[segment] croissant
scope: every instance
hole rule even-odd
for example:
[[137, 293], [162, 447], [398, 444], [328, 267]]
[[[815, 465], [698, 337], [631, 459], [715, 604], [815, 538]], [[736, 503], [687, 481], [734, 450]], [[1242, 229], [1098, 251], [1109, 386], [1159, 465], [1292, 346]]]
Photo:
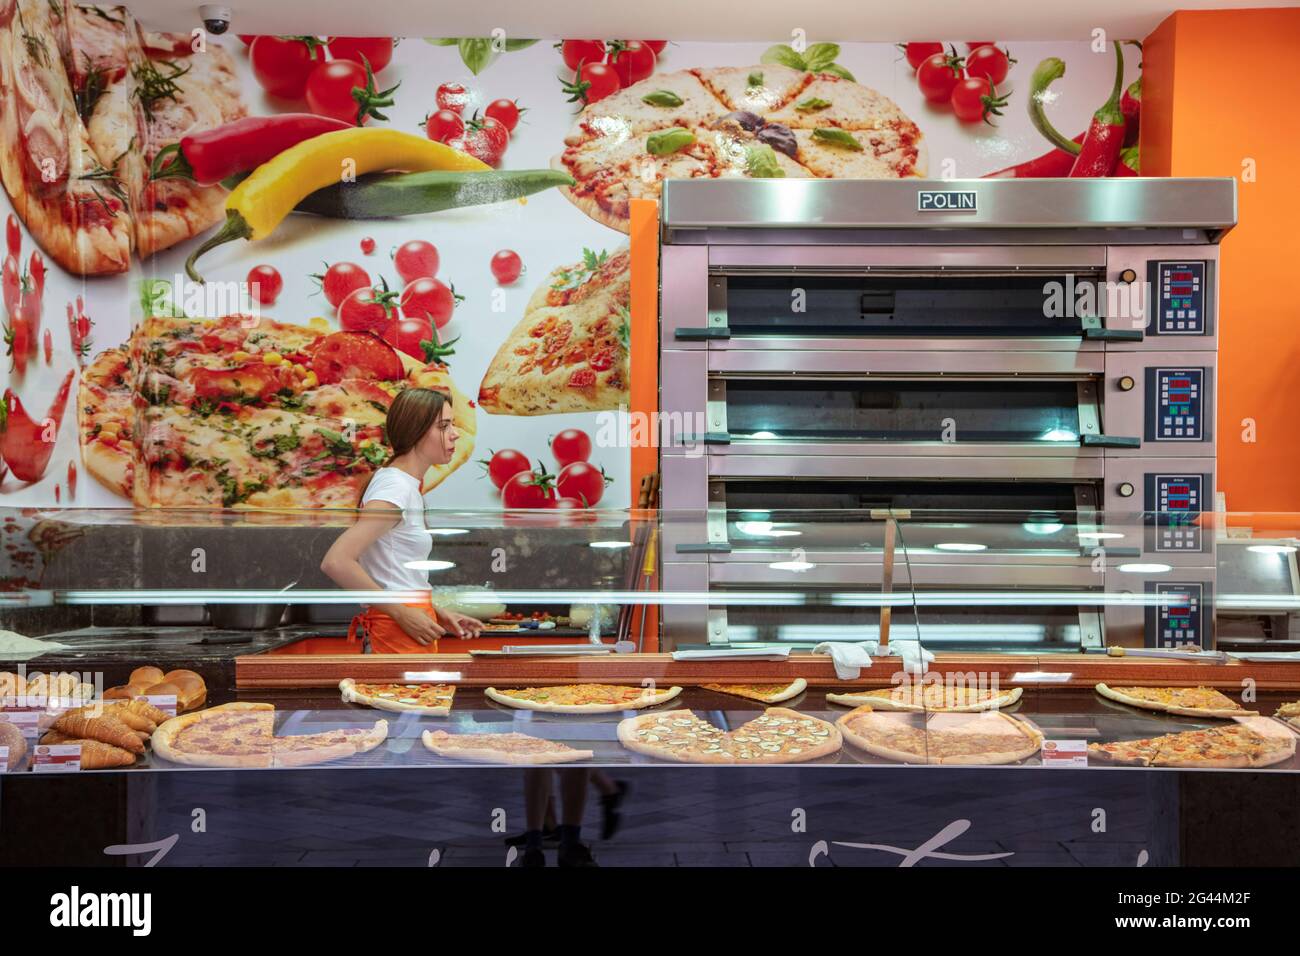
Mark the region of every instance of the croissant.
[[145, 719], [156, 725], [160, 725], [170, 718], [166, 712], [145, 701], [132, 700], [124, 702], [119, 705], [122, 709]]
[[139, 754], [144, 752], [143, 744], [130, 727], [112, 715], [90, 718], [73, 714], [66, 714], [54, 723], [54, 729], [71, 737], [96, 740]]
[[54, 745], [67, 743], [75, 741], [66, 735], [54, 730], [50, 730], [40, 737], [38, 743], [48, 745]]
[[152, 734], [157, 726], [155, 721], [138, 713], [129, 706], [127, 701], [104, 706], [103, 714], [120, 720], [131, 729], [139, 733]]
[[111, 767], [128, 766], [134, 763], [135, 757], [132, 752], [97, 740], [89, 739], [68, 739], [62, 743], [81, 744], [81, 768], [85, 770]]

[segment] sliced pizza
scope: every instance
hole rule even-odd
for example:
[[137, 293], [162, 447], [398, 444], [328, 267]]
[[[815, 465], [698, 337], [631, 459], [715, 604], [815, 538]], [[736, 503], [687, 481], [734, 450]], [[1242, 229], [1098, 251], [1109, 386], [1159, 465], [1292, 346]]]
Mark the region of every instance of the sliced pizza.
[[926, 711], [971, 712], [999, 709], [1014, 704], [1022, 696], [1022, 688], [987, 688], [910, 683], [893, 687], [838, 694], [828, 693], [825, 698], [830, 702], [855, 707], [867, 704], [877, 711]]
[[630, 338], [630, 256], [626, 249], [612, 255], [586, 250], [582, 261], [554, 270], [530, 299], [523, 317], [503, 342], [484, 375], [478, 393], [478, 405], [490, 413], [524, 416], [615, 409], [627, 403]]
[[597, 101], [581, 112], [566, 140], [572, 146], [590, 139], [605, 138], [612, 142], [629, 139], [645, 132], [670, 127], [685, 127], [708, 126], [729, 110], [706, 88], [698, 77], [686, 70], [656, 75], [646, 89], [626, 89]]
[[450, 713], [456, 689], [455, 685], [444, 684], [374, 683], [357, 681], [346, 677], [339, 685], [344, 702], [357, 703], [382, 710], [418, 713], [433, 716], [446, 716]]
[[618, 738], [627, 749], [663, 760], [685, 763], [723, 764], [770, 764], [806, 762], [836, 753], [842, 747], [842, 736], [833, 724], [786, 708], [774, 707], [732, 731], [725, 731], [685, 709], [630, 717], [619, 723]]
[[1096, 687], [1097, 692], [1105, 697], [1135, 707], [1186, 716], [1221, 717], [1254, 716], [1259, 712], [1247, 710], [1227, 696], [1212, 688], [1202, 686], [1194, 687], [1112, 687], [1100, 682]]
[[767, 703], [777, 703], [793, 699], [806, 690], [807, 682], [802, 678], [797, 678], [792, 681], [776, 683], [733, 684], [711, 683], [701, 685], [704, 689]]
[[1291, 702], [1280, 705], [1275, 716], [1285, 721], [1294, 727], [1300, 729], [1300, 702]]
[[486, 688], [484, 694], [489, 699], [509, 707], [554, 713], [608, 713], [657, 706], [678, 696], [683, 688], [676, 686], [666, 688], [629, 686], [594, 683], [508, 689]]
[[438, 755], [461, 760], [490, 764], [533, 765], [567, 763], [591, 759], [594, 751], [576, 749], [565, 744], [520, 733], [490, 734], [451, 734], [441, 730], [423, 732], [422, 740], [426, 748]]
[[130, 266], [133, 232], [129, 199], [117, 168], [110, 162], [106, 164], [92, 147], [62, 57], [60, 5], [38, 0], [8, 0], [0, 6], [0, 142], [0, 177], [14, 210], [47, 255], [67, 272], [80, 275], [124, 273]]
[[1274, 725], [1261, 720], [1247, 718], [1245, 722], [1202, 730], [1183, 731], [1145, 739], [1089, 744], [1089, 758], [1102, 763], [1196, 769], [1221, 769], [1270, 766], [1293, 757], [1295, 752], [1295, 736]]
[[921, 715], [872, 711], [871, 705], [864, 705], [838, 718], [837, 725], [850, 743], [871, 754], [906, 763], [958, 765], [987, 765], [1017, 763], [1039, 753], [1043, 738], [1042, 732], [1028, 723], [995, 710], [972, 714], [936, 713]]

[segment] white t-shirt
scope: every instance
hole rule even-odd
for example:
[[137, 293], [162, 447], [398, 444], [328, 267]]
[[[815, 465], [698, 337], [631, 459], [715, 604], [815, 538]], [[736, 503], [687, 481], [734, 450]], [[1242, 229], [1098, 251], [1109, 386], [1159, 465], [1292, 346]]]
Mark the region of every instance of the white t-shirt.
[[425, 590], [429, 589], [428, 571], [406, 567], [407, 562], [428, 560], [432, 542], [424, 520], [424, 507], [419, 480], [402, 470], [394, 467], [383, 467], [376, 471], [362, 497], [362, 505], [374, 500], [387, 502], [403, 510], [401, 522], [383, 535], [361, 554], [359, 563], [377, 584], [385, 588], [412, 590]]

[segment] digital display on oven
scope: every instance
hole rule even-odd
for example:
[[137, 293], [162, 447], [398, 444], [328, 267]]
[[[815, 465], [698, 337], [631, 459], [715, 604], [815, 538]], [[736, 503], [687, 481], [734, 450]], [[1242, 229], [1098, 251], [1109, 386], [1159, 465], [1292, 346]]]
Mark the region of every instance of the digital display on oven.
[[1155, 310], [1154, 321], [1148, 325], [1154, 335], [1204, 335], [1208, 330], [1206, 319], [1206, 262], [1155, 262], [1148, 265], [1148, 276], [1151, 292], [1149, 305]]

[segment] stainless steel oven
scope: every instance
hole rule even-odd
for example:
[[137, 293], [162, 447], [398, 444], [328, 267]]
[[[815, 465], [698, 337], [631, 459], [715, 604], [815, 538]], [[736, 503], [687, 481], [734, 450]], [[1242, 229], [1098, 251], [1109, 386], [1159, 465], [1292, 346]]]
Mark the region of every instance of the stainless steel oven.
[[[664, 577], [691, 590], [775, 586], [758, 540], [744, 530], [787, 522], [816, 567], [834, 566], [839, 586], [877, 581], [880, 564], [867, 559], [872, 521], [854, 522], [853, 515], [899, 514], [916, 586], [962, 589], [987, 576], [1025, 589], [1044, 572], [1058, 591], [1103, 592], [1077, 628], [1044, 627], [1047, 645], [1098, 640], [1127, 644], [1212, 643], [1213, 538], [1197, 523], [1214, 490], [1218, 241], [1236, 219], [1232, 180], [1148, 180], [941, 182], [669, 181], [662, 214], [661, 380], [663, 506], [668, 512], [703, 517], [664, 522]], [[670, 643], [717, 638], [717, 608], [667, 609], [664, 628]], [[969, 553], [943, 553], [948, 527], [962, 515], [977, 531]], [[924, 195], [970, 196], [937, 213], [922, 211]]]

